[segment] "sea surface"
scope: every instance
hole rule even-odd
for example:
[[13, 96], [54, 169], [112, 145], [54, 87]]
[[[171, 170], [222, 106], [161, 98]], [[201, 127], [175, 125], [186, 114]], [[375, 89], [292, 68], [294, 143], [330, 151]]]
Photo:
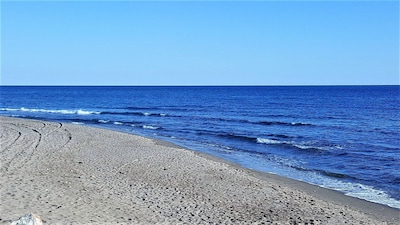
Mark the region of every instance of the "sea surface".
[[180, 87], [94, 87], [74, 86], [66, 87], [0, 86], [0, 115], [88, 125], [116, 130], [169, 141], [194, 150], [211, 154], [255, 170], [273, 173], [336, 190], [352, 196], [398, 208], [400, 207], [400, 86], [291, 86], [287, 87], [271, 86]]

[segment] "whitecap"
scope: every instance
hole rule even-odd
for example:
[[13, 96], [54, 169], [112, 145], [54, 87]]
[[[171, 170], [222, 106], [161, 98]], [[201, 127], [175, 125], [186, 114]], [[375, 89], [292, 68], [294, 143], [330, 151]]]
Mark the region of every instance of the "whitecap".
[[347, 195], [350, 196], [376, 203], [384, 204], [392, 207], [400, 209], [400, 201], [395, 199], [391, 197], [385, 192], [381, 190], [375, 189], [374, 187], [367, 185], [357, 183], [353, 183], [338, 181], [334, 181], [329, 179], [329, 182], [323, 183], [322, 187], [328, 188], [343, 192]]
[[154, 130], [161, 128], [160, 127], [148, 125], [141, 126], [145, 129], [149, 129]]
[[22, 107], [18, 109], [16, 108], [1, 108], [0, 110], [3, 111], [20, 111], [24, 112], [43, 113], [50, 113], [69, 114], [88, 115], [93, 114], [100, 114], [100, 112], [94, 111], [81, 110], [81, 109], [76, 110], [58, 109], [42, 109], [28, 108]]
[[275, 140], [264, 138], [257, 138], [257, 143], [266, 144], [281, 144], [282, 142]]
[[6, 108], [0, 108], [0, 111], [17, 111], [21, 109]]
[[314, 146], [310, 146], [298, 144], [293, 144], [293, 146], [297, 147], [297, 148], [306, 150], [307, 149], [313, 149], [326, 150], [323, 148]]
[[75, 114], [81, 115], [85, 115], [96, 114], [100, 114], [100, 112], [90, 111], [78, 110], [74, 111], [77, 113]]

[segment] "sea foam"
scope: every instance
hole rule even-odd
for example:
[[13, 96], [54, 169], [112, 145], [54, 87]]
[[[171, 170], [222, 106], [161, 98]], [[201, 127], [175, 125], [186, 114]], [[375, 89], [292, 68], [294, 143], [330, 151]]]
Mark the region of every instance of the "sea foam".
[[68, 114], [86, 115], [95, 114], [100, 114], [100, 112], [94, 111], [88, 111], [79, 109], [75, 110], [59, 109], [39, 109], [20, 107], [22, 108], [0, 108], [0, 111], [19, 111], [23, 112], [42, 113], [49, 113]]
[[160, 127], [148, 125], [143, 125], [145, 126], [141, 126], [145, 129], [147, 129], [156, 130], [160, 128]]
[[283, 142], [276, 140], [269, 139], [265, 138], [257, 138], [257, 143], [266, 144], [279, 144], [283, 143]]

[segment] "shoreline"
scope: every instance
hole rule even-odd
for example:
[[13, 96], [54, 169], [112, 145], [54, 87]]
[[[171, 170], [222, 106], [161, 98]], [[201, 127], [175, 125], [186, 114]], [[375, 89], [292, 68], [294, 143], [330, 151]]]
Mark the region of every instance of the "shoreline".
[[[153, 140], [157, 144], [168, 147], [178, 148], [194, 152], [200, 156], [217, 162], [224, 163], [248, 173], [252, 176], [262, 179], [273, 179], [283, 185], [289, 185], [307, 193], [313, 195], [315, 195], [320, 198], [324, 198], [328, 201], [334, 201], [341, 203], [347, 200], [348, 201], [348, 205], [362, 210], [365, 208], [372, 213], [376, 210], [381, 211], [385, 215], [378, 215], [388, 219], [392, 213], [399, 212], [399, 222], [400, 220], [400, 208], [393, 207], [382, 203], [368, 201], [368, 200], [348, 195], [343, 192], [303, 181], [287, 177], [274, 173], [265, 172], [245, 167], [238, 163], [227, 160], [214, 155], [199, 151], [197, 151], [163, 139], [158, 139], [150, 136], [146, 136], [122, 131], [117, 129], [110, 128], [106, 128], [96, 125], [93, 126], [89, 125], [88, 126], [101, 129], [105, 129], [147, 138]], [[389, 208], [389, 213], [385, 210], [382, 208]], [[75, 124], [77, 125], [86, 126], [85, 124]], [[390, 208], [395, 211], [391, 212]]]
[[371, 202], [366, 200], [351, 196], [346, 195], [342, 192], [322, 187], [302, 181], [297, 180], [285, 177], [277, 174], [264, 172], [259, 171], [243, 167], [233, 162], [228, 161], [206, 153], [196, 152], [198, 154], [202, 157], [215, 161], [227, 164], [244, 172], [251, 176], [255, 177], [262, 180], [268, 181], [272, 181], [277, 184], [281, 186], [288, 186], [297, 190], [308, 194], [314, 197], [328, 202], [332, 202], [338, 204], [342, 204], [349, 207], [362, 211], [365, 213], [370, 214], [374, 216], [380, 220], [386, 221], [394, 218], [398, 219], [396, 221], [400, 222], [400, 209], [388, 206], [383, 204]]
[[[211, 155], [190, 150], [168, 142], [121, 132], [86, 126], [0, 116], [2, 141], [1, 187], [1, 223], [7, 224], [8, 220], [15, 220], [28, 212], [38, 213], [46, 223], [58, 223], [63, 224], [86, 223], [111, 224], [119, 222], [124, 224], [137, 223], [252, 223], [266, 222], [272, 224], [308, 223], [321, 224], [342, 224], [348, 221], [356, 223], [381, 224], [399, 224], [400, 210], [345, 195], [339, 192], [272, 174], [254, 171]], [[28, 198], [32, 202], [23, 202]]]

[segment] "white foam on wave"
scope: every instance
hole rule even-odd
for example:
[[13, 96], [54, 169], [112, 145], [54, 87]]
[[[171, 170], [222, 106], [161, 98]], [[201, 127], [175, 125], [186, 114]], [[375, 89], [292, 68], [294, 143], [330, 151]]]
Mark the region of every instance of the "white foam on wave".
[[143, 125], [142, 128], [147, 129], [155, 130], [160, 128], [160, 127], [148, 125]]
[[72, 124], [81, 125], [85, 123], [79, 122], [72, 122]]
[[156, 113], [145, 112], [141, 113], [145, 116], [160, 116], [164, 117], [168, 115], [165, 113], [158, 113], [160, 114]]
[[378, 190], [371, 186], [355, 183], [345, 182], [333, 179], [325, 178], [325, 182], [321, 185], [322, 187], [336, 190], [342, 192], [346, 195], [354, 197], [376, 203], [388, 205], [388, 206], [400, 209], [400, 201], [390, 197], [387, 193], [381, 190]]
[[345, 181], [326, 176], [314, 171], [300, 171], [294, 168], [302, 168], [302, 162], [294, 159], [286, 159], [278, 156], [274, 156], [273, 160], [269, 161], [267, 168], [265, 162], [267, 161], [260, 157], [255, 157], [242, 152], [244, 157], [240, 157], [245, 160], [238, 162], [246, 167], [265, 172], [272, 173], [313, 184], [322, 187], [341, 192], [346, 195], [372, 202], [381, 204], [400, 209], [400, 201], [391, 197], [384, 191], [367, 185]]
[[93, 114], [100, 114], [100, 112], [94, 111], [88, 111], [79, 109], [77, 110], [56, 109], [35, 109], [22, 107], [18, 109], [16, 108], [0, 108], [0, 111], [19, 111], [24, 112], [43, 113], [50, 113], [69, 114], [88, 115]]
[[19, 111], [20, 109], [6, 108], [0, 108], [0, 111]]
[[293, 141], [282, 141], [265, 138], [257, 138], [257, 143], [262, 144], [276, 144], [274, 145], [280, 144], [284, 144], [288, 145], [301, 149], [305, 150], [312, 149], [323, 150], [323, 151], [335, 149], [343, 149], [340, 145], [328, 146], [321, 146], [309, 145], [313, 143], [309, 143], [305, 142], [297, 143]]
[[291, 122], [290, 124], [293, 126], [298, 126], [302, 125], [303, 126], [309, 125], [311, 124], [299, 122]]
[[100, 114], [100, 112], [91, 111], [77, 110], [76, 111], [72, 110], [72, 112], [73, 112], [80, 115], [85, 115], [96, 114]]
[[122, 125], [124, 123], [120, 122], [117, 121], [112, 124], [118, 125]]
[[294, 145], [294, 146], [300, 149], [308, 149], [315, 148], [315, 147], [303, 145], [297, 144]]
[[303, 150], [311, 149], [315, 149], [319, 150], [326, 151], [337, 149], [343, 149], [342, 147], [338, 145], [330, 146], [312, 146], [308, 145], [301, 143], [303, 144], [296, 144], [292, 142], [289, 144], [291, 144], [296, 147], [300, 149], [305, 149]]
[[257, 143], [266, 144], [279, 144], [283, 143], [283, 142], [276, 140], [269, 139], [265, 138], [257, 138]]
[[314, 146], [310, 146], [302, 144], [293, 144], [293, 146], [297, 147], [297, 148], [306, 150], [309, 149], [325, 150], [329, 150], [327, 148]]
[[111, 121], [107, 120], [98, 120], [98, 122], [103, 123], [107, 123]]

